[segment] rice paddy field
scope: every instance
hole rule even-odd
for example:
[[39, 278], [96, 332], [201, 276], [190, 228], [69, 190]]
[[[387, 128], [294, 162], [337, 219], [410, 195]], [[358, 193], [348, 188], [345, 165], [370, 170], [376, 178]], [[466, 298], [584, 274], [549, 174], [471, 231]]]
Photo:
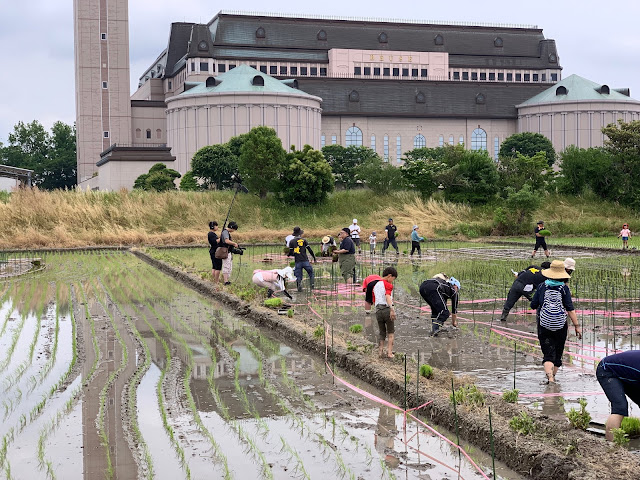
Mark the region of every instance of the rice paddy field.
[[[71, 253], [5, 254], [0, 263], [0, 479], [86, 479], [335, 478], [487, 478], [495, 472], [497, 478], [522, 478], [473, 446], [462, 445], [468, 457], [459, 453], [452, 433], [427, 427], [425, 418], [405, 419], [395, 400], [357, 379], [337, 370], [340, 382], [328, 373], [324, 359], [273, 337], [243, 319], [237, 313], [193, 291], [125, 251], [88, 251]], [[452, 254], [451, 249], [427, 253], [415, 264], [400, 259], [399, 300], [407, 305], [399, 337], [411, 322], [420, 333], [423, 313], [415, 297], [415, 282], [438, 269], [454, 269], [457, 257], [463, 258], [459, 268], [469, 292], [490, 297], [491, 282], [499, 282], [501, 268], [484, 269], [484, 262], [496, 260], [487, 249], [475, 262], [472, 252]], [[345, 290], [336, 283], [331, 262], [319, 265], [317, 289], [296, 294], [295, 316], [315, 310], [339, 330], [361, 321], [359, 292]], [[258, 247], [248, 250], [231, 278], [238, 287], [248, 279], [254, 267], [287, 263], [281, 253]], [[208, 253], [203, 249], [152, 252], [186, 268], [207, 269]], [[444, 355], [405, 338], [397, 348], [435, 364], [427, 355]], [[381, 269], [383, 260], [362, 260], [358, 275]], [[470, 303], [469, 332], [475, 314], [477, 323], [491, 314], [474, 310]], [[472, 288], [471, 275], [486, 273], [487, 277]], [[478, 344], [488, 345], [495, 342], [478, 334]], [[455, 361], [450, 368], [461, 371], [468, 367]], [[616, 347], [623, 347], [621, 329]], [[368, 325], [361, 337], [373, 334]], [[451, 347], [451, 358], [460, 354]]]

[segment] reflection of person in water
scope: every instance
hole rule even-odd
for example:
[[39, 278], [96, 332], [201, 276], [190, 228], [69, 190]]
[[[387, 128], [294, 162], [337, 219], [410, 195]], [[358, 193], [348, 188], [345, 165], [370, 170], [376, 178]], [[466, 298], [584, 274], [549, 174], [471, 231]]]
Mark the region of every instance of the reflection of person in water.
[[394, 439], [397, 432], [395, 421], [396, 415], [396, 410], [385, 406], [381, 406], [380, 409], [376, 429], [374, 435], [374, 444], [378, 452], [385, 457], [386, 454], [385, 449], [393, 449], [394, 445]]

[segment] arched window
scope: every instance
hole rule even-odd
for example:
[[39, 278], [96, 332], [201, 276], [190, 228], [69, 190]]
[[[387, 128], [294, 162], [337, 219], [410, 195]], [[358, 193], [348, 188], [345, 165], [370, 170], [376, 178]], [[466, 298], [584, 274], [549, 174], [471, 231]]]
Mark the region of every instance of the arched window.
[[487, 135], [485, 131], [481, 128], [477, 128], [472, 132], [471, 145], [471, 150], [487, 150]]
[[563, 86], [559, 86], [556, 90], [556, 94], [557, 96], [562, 95], [566, 95], [568, 94], [568, 90], [567, 88]]
[[141, 138], [141, 129], [139, 128], [138, 127], [135, 131], [136, 138]]
[[461, 135], [459, 137], [459, 145], [464, 145], [464, 137], [465, 136]]
[[385, 162], [389, 162], [389, 139], [388, 135], [384, 135], [383, 146], [384, 147], [383, 154], [383, 158]]
[[494, 141], [494, 158], [497, 162], [498, 159], [499, 153], [499, 147], [500, 145], [498, 136], [495, 136]]
[[161, 129], [156, 129], [156, 137], [157, 139], [161, 139], [162, 137], [162, 133]]
[[421, 134], [419, 134], [414, 137], [414, 148], [425, 148], [426, 146], [426, 138]]
[[345, 146], [363, 146], [363, 139], [362, 132], [357, 126], [351, 126], [346, 132], [346, 139]]
[[443, 135], [439, 135], [439, 147], [443, 147], [444, 145], [444, 139]]
[[401, 143], [401, 136], [398, 135], [396, 141], [396, 159], [399, 164], [401, 161], [402, 154]]
[[325, 146], [326, 142], [326, 137], [323, 133], [323, 135], [321, 135], [321, 148]]
[[453, 146], [454, 144], [454, 137], [455, 136], [451, 135], [449, 137], [449, 145]]
[[370, 142], [371, 140], [370, 146], [371, 144], [371, 148], [374, 152], [376, 149], [376, 138], [374, 134], [372, 134], [371, 137]]
[[146, 131], [146, 137], [147, 139], [151, 139], [151, 131], [152, 130], [148, 129]]

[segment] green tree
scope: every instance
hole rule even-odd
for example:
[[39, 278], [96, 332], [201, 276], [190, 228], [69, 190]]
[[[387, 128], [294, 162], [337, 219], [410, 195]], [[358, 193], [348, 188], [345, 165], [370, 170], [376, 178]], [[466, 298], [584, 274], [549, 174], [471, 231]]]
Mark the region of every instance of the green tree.
[[322, 153], [331, 167], [336, 181], [343, 185], [346, 189], [350, 189], [354, 187], [359, 179], [357, 177], [357, 168], [362, 164], [378, 156], [372, 149], [361, 146], [353, 146], [345, 147], [336, 144], [326, 146], [322, 148]]
[[521, 189], [517, 191], [512, 187], [506, 187], [506, 193], [507, 195], [503, 205], [497, 208], [494, 213], [494, 234], [513, 235], [528, 232], [532, 221], [533, 214], [540, 205], [542, 201], [540, 194], [533, 189], [530, 184], [526, 183]]
[[192, 170], [188, 170], [182, 177], [180, 183], [180, 190], [185, 191], [197, 191], [202, 190], [202, 188], [194, 176]]
[[556, 153], [550, 140], [546, 137], [538, 133], [524, 132], [510, 135], [502, 144], [498, 155], [503, 158], [512, 157], [519, 153], [526, 156], [532, 157], [539, 152], [545, 152], [547, 162], [549, 166], [553, 165], [556, 159]]
[[499, 190], [498, 186], [499, 178], [495, 162], [489, 157], [487, 151], [469, 151], [460, 146], [450, 147], [446, 161], [450, 165], [449, 169], [438, 176], [444, 188], [445, 199], [456, 202], [467, 202], [473, 204], [485, 204], [495, 197]]
[[402, 171], [399, 167], [395, 167], [389, 163], [383, 161], [377, 154], [375, 157], [370, 158], [356, 168], [356, 172], [362, 183], [372, 190], [376, 194], [387, 194], [393, 191], [399, 190], [404, 188], [406, 184]]
[[326, 199], [328, 193], [334, 190], [334, 182], [331, 168], [320, 151], [312, 149], [309, 145], [305, 145], [302, 151], [294, 150], [286, 155], [286, 162], [280, 176], [280, 184], [278, 190], [279, 198], [286, 203], [294, 205], [313, 205], [321, 203]]
[[446, 156], [446, 150], [443, 146], [436, 148], [418, 148], [405, 153], [404, 164], [400, 168], [408, 186], [420, 192], [423, 197], [428, 198], [437, 191], [439, 184], [439, 176], [449, 168], [445, 162]]
[[603, 148], [597, 148], [581, 149], [575, 146], [568, 146], [560, 155], [560, 175], [557, 181], [558, 189], [561, 193], [575, 195], [582, 194], [589, 190], [602, 198], [617, 200], [625, 194], [624, 187], [626, 181], [618, 170], [615, 164], [615, 156]]
[[140, 175], [134, 182], [134, 189], [141, 189], [147, 191], [155, 191], [160, 192], [172, 190], [176, 190], [175, 179], [182, 177], [177, 171], [167, 168], [165, 164], [161, 163], [157, 163], [151, 167], [148, 173]]
[[205, 189], [216, 188], [216, 189], [231, 188], [234, 183], [231, 177], [238, 173], [238, 158], [226, 144], [218, 144], [216, 145], [206, 146], [197, 151], [193, 157], [191, 163], [191, 169], [193, 176], [200, 179]]
[[551, 174], [547, 172], [548, 166], [544, 152], [539, 152], [532, 156], [528, 156], [517, 152], [515, 156], [506, 157], [502, 157], [498, 164], [498, 170], [500, 177], [502, 189], [510, 187], [517, 191], [521, 190], [526, 184], [530, 185], [533, 191], [543, 191]]
[[9, 142], [7, 146], [0, 146], [0, 163], [22, 168], [33, 170], [33, 184], [43, 189], [69, 188], [76, 184], [76, 147], [75, 128], [60, 122], [54, 123], [50, 135], [39, 122], [34, 120], [30, 123], [18, 122], [8, 137]]
[[286, 158], [286, 153], [274, 129], [263, 126], [254, 128], [248, 133], [242, 146], [239, 161], [239, 171], [245, 184], [250, 190], [259, 194], [260, 198], [265, 198], [268, 192], [275, 192], [279, 185], [278, 175], [282, 171]]

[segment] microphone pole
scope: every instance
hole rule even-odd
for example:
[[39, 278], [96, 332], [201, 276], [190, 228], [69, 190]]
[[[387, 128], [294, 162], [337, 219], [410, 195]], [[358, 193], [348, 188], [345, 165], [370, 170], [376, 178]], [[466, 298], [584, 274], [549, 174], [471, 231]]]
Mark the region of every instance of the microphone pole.
[[241, 179], [237, 178], [238, 182], [235, 192], [226, 217], [223, 226], [222, 230], [226, 229], [227, 222], [234, 203], [236, 197], [238, 193], [238, 192], [242, 190], [243, 192], [248, 193], [248, 189], [243, 185], [240, 183]]

